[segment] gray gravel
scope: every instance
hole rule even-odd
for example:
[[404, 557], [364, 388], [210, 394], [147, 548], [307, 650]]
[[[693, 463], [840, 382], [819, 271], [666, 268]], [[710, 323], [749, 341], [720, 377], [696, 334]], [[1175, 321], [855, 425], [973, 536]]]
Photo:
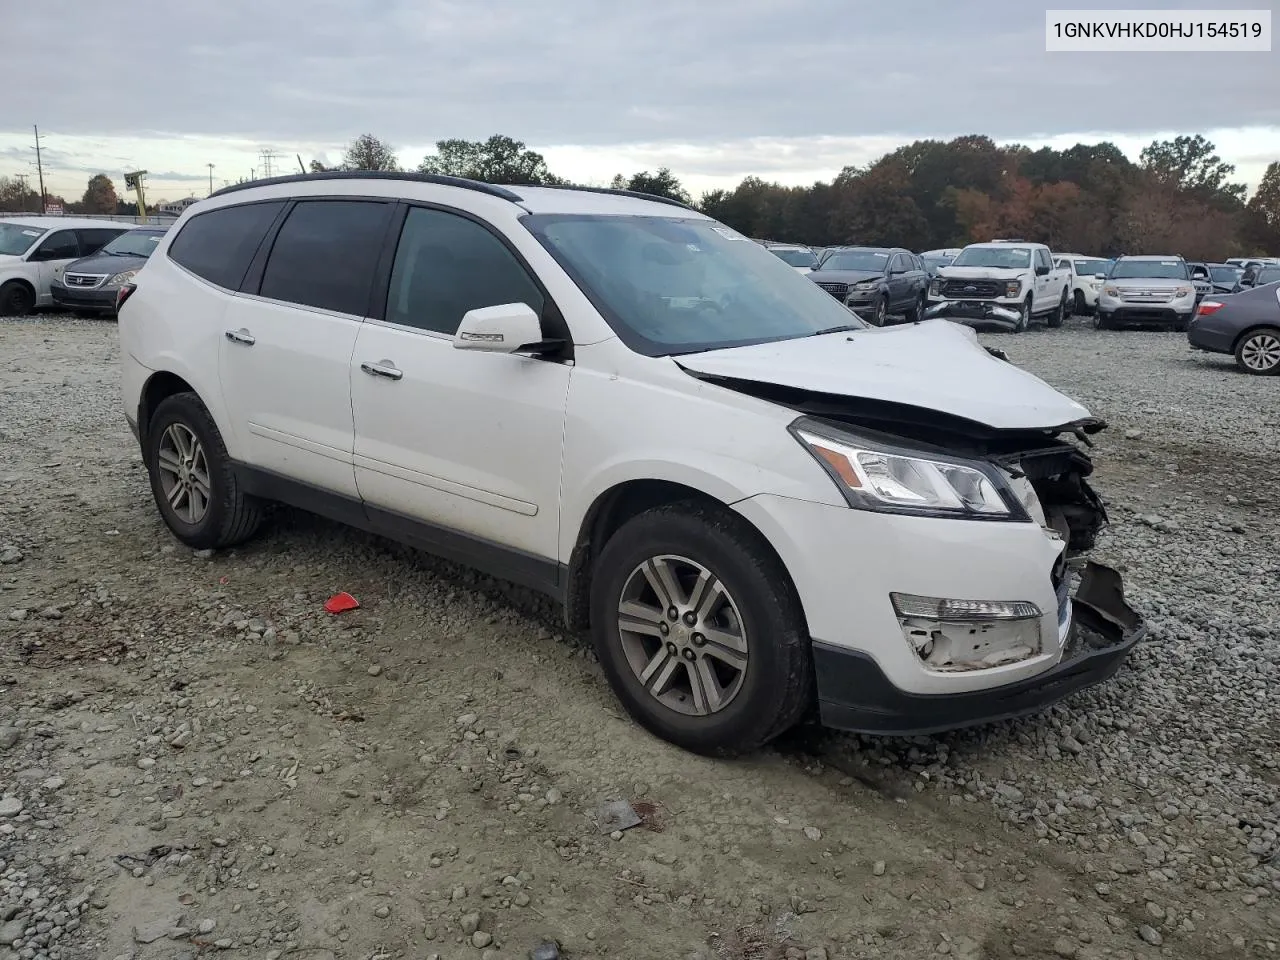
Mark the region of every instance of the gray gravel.
[[[198, 556], [174, 543], [157, 521], [133, 444], [117, 412], [113, 325], [49, 317], [0, 323], [0, 959], [188, 958], [208, 951], [255, 957], [519, 957], [553, 936], [572, 957], [812, 958], [1270, 956], [1280, 950], [1280, 608], [1275, 492], [1280, 489], [1280, 381], [1239, 375], [1228, 360], [1189, 354], [1180, 334], [1096, 332], [1075, 320], [1061, 330], [984, 338], [1112, 422], [1096, 447], [1097, 483], [1114, 516], [1098, 555], [1123, 567], [1130, 596], [1149, 618], [1154, 633], [1113, 681], [1030, 719], [934, 738], [882, 741], [802, 730], [760, 757], [732, 765], [692, 758], [646, 736], [620, 714], [583, 646], [560, 632], [553, 612], [519, 590], [295, 512], [282, 512], [261, 541], [225, 554]], [[597, 831], [593, 812], [610, 799], [628, 799], [646, 823], [613, 839]], [[319, 611], [325, 596], [345, 588], [363, 607], [336, 619]]]

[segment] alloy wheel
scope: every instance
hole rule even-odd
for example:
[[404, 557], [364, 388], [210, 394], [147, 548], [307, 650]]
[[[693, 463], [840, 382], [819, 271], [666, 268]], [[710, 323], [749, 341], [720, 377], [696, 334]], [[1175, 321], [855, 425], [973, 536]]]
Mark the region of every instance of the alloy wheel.
[[210, 475], [206, 455], [202, 445], [192, 430], [181, 423], [172, 423], [164, 430], [158, 449], [158, 466], [162, 491], [168, 503], [178, 518], [193, 526], [202, 520], [209, 508], [211, 493]]
[[673, 711], [690, 716], [705, 716], [725, 710], [739, 694], [746, 676], [749, 646], [740, 610], [725, 585], [704, 566], [688, 558], [672, 555], [655, 556], [636, 567], [625, 582], [618, 605], [618, 625], [623, 653], [631, 671], [649, 695]]
[[1263, 373], [1271, 371], [1280, 365], [1280, 334], [1260, 333], [1252, 336], [1241, 345], [1240, 358], [1242, 364], [1252, 371]]
[[887, 317], [887, 307], [885, 299], [880, 299], [877, 304], [873, 321], [876, 326], [884, 327]]

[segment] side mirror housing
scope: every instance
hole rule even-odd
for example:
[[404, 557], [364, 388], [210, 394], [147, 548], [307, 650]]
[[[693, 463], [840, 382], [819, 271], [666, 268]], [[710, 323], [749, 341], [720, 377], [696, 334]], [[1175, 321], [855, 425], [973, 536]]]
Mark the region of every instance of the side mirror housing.
[[463, 317], [452, 341], [455, 349], [511, 354], [525, 352], [542, 353], [560, 345], [559, 341], [544, 341], [538, 314], [525, 303], [511, 303], [470, 310]]
[[1094, 279], [1101, 281], [1105, 281], [1108, 276], [1104, 273], [1098, 273], [1094, 275]]
[[1050, 267], [1042, 265], [1038, 265], [1035, 269], [1036, 275], [1040, 276], [1044, 276], [1050, 274]]

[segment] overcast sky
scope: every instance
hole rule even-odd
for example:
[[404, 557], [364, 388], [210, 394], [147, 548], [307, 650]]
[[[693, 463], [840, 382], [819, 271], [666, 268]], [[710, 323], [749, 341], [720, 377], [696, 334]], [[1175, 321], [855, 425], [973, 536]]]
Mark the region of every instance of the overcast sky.
[[[1280, 52], [1217, 54], [1046, 54], [1044, 8], [1019, 0], [649, 0], [645, 4], [598, 0], [139, 0], [90, 14], [83, 0], [42, 0], [10, 7], [5, 14], [7, 92], [0, 100], [0, 174], [35, 173], [31, 123], [40, 123], [49, 191], [78, 198], [88, 176], [102, 170], [117, 179], [125, 168], [147, 168], [152, 199], [207, 193], [210, 162], [215, 186], [261, 169], [260, 149], [272, 148], [282, 173], [314, 158], [337, 161], [345, 141], [366, 130], [391, 142], [405, 165], [414, 166], [438, 139], [509, 134], [544, 152], [555, 172], [582, 181], [606, 181], [614, 174], [667, 165], [695, 191], [735, 184], [748, 173], [793, 184], [829, 178], [847, 163], [863, 164], [911, 139], [979, 133], [1038, 146], [1112, 139], [1133, 155], [1152, 138], [1205, 132], [1251, 186], [1280, 151]], [[1231, 8], [1250, 4], [1128, 0], [1125, 7]]]

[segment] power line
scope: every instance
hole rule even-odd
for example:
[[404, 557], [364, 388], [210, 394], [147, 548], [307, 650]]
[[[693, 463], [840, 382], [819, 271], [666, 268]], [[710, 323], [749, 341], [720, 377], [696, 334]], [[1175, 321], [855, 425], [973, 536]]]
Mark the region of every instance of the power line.
[[259, 155], [262, 161], [263, 177], [270, 179], [273, 175], [273, 163], [280, 155], [270, 148], [263, 148]]

